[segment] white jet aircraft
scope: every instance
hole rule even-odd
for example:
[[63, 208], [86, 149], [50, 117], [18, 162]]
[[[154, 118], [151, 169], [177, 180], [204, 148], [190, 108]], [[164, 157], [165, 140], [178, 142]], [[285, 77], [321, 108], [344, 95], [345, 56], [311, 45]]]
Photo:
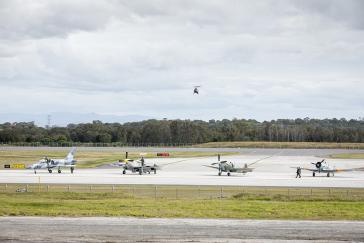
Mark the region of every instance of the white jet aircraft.
[[29, 169], [33, 169], [35, 174], [37, 173], [37, 170], [42, 169], [48, 169], [48, 173], [52, 173], [52, 169], [56, 168], [58, 169], [58, 173], [61, 173], [61, 168], [70, 168], [71, 173], [73, 173], [74, 169], [75, 166], [77, 161], [73, 159], [76, 151], [76, 148], [72, 148], [71, 150], [66, 157], [67, 158], [61, 159], [50, 159], [46, 157], [45, 158], [40, 160], [36, 163], [28, 167]]

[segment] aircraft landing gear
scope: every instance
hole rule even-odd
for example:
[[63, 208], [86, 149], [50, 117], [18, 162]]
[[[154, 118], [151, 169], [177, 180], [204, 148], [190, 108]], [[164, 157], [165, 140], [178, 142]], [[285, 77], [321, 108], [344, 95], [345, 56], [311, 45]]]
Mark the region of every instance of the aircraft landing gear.
[[312, 176], [315, 177], [315, 172], [313, 172]]
[[71, 174], [73, 174], [74, 168], [72, 167], [70, 168]]
[[330, 173], [327, 173], [327, 177], [330, 177]]
[[52, 170], [50, 169], [47, 170], [49, 171], [47, 172], [52, 173]]
[[230, 176], [230, 172], [228, 172], [227, 175]]
[[158, 173], [157, 172], [156, 168], [154, 171], [154, 174]]
[[36, 170], [34, 170], [34, 174], [37, 174]]
[[126, 174], [126, 172], [127, 171], [123, 170], [122, 174]]
[[61, 173], [61, 171], [62, 170], [58, 169], [58, 173]]
[[221, 176], [221, 172], [220, 173], [219, 171], [218, 176]]

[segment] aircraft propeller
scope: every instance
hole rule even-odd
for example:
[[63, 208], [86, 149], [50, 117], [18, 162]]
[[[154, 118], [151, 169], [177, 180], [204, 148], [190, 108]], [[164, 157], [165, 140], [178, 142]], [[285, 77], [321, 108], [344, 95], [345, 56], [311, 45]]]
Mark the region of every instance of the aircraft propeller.
[[319, 161], [315, 163], [312, 162], [311, 164], [316, 165], [314, 166], [318, 169], [321, 168], [322, 164], [325, 160], [324, 158], [322, 161]]

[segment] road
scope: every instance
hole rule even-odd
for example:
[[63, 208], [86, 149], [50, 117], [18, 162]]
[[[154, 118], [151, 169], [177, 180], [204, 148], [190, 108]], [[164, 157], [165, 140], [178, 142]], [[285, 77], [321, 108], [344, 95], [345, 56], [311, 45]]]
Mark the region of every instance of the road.
[[86, 217], [82, 218], [44, 217], [0, 217], [0, 242], [7, 242], [121, 242], [279, 242], [286, 241], [303, 242], [307, 240], [313, 240], [321, 242], [341, 242], [345, 241], [360, 242], [364, 241], [364, 221], [303, 221], [281, 220], [241, 220], [219, 219], [174, 219], [154, 218], [148, 219], [140, 218]]
[[[193, 151], [200, 152], [234, 152], [244, 154], [271, 155], [277, 154], [278, 153], [282, 156], [326, 156], [331, 154], [348, 153], [364, 153], [364, 150], [360, 149], [299, 149], [295, 149], [253, 148], [194, 148], [172, 147], [78, 147], [77, 150], [80, 151], [119, 151], [123, 155], [125, 151], [134, 152], [170, 152], [174, 151], [179, 152]], [[68, 151], [71, 149], [68, 147], [30, 147], [8, 146], [0, 146], [0, 150], [6, 151], [7, 150], [15, 151], [18, 150], [51, 150]]]

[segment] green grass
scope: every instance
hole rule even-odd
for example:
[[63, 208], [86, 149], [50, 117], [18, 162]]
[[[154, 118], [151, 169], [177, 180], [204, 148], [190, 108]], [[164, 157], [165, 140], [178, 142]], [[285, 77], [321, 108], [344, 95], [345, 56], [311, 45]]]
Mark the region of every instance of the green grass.
[[[67, 150], [64, 151], [48, 149], [50, 150], [20, 150], [0, 150], [0, 169], [4, 169], [4, 164], [12, 164], [19, 163], [24, 164], [27, 166], [35, 163], [46, 156], [50, 158], [65, 158], [68, 152]], [[75, 159], [78, 161], [77, 166], [79, 168], [92, 168], [106, 164], [112, 163], [125, 158], [125, 151], [86, 151], [81, 149], [76, 152]], [[186, 152], [169, 152], [170, 158], [191, 157], [198, 157], [217, 156], [217, 152], [199, 152], [190, 151]], [[140, 152], [129, 152], [129, 158], [136, 159], [140, 157]], [[145, 158], [157, 158], [157, 152], [149, 152], [144, 155]], [[219, 153], [222, 155], [231, 155], [237, 153]]]
[[80, 184], [36, 184], [0, 184], [0, 192], [7, 193], [13, 193], [20, 189], [29, 192], [66, 192], [85, 193], [89, 192], [96, 193], [107, 193], [111, 192], [118, 193], [122, 193], [128, 197], [152, 199], [158, 198], [169, 199], [205, 199], [228, 198], [242, 199], [265, 200], [275, 200], [286, 201], [295, 200], [318, 201], [364, 201], [364, 188], [307, 188], [295, 187], [291, 188], [287, 187], [254, 187], [232, 186], [200, 186], [178, 185], [127, 185], [123, 184], [117, 185], [108, 185], [98, 184], [94, 185]]
[[258, 142], [252, 141], [240, 141], [238, 142], [213, 142], [195, 145], [192, 147], [203, 148], [294, 148], [303, 149], [316, 148], [314, 149], [320, 148], [333, 149], [337, 148], [348, 149], [364, 149], [364, 143], [336, 143], [314, 142], [272, 142], [256, 141]]
[[147, 217], [172, 217], [207, 218], [272, 219], [303, 219], [326, 220], [364, 220], [364, 201], [317, 201], [295, 200], [266, 200], [250, 198], [246, 199], [239, 197], [235, 198], [215, 199], [168, 199], [160, 198], [154, 199], [148, 198], [140, 199], [129, 196], [123, 193], [67, 193], [63, 192], [55, 193], [36, 193], [0, 193], [0, 216], [124, 216]]
[[341, 154], [334, 154], [330, 155], [330, 158], [341, 159], [364, 159], [364, 153], [343, 153]]

